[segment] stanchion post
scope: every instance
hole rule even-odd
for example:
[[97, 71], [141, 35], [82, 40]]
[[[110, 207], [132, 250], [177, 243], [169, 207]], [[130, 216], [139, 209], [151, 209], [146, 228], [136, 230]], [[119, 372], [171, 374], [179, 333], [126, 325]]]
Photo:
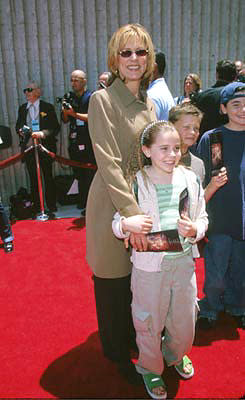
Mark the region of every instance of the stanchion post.
[[39, 154], [38, 152], [39, 142], [37, 138], [35, 138], [33, 139], [34, 143], [34, 147], [36, 164], [37, 176], [38, 181], [38, 185], [40, 204], [40, 210], [41, 210], [40, 214], [38, 214], [36, 219], [41, 221], [45, 221], [49, 219], [48, 215], [44, 213], [44, 202], [43, 193], [42, 182], [40, 166]]

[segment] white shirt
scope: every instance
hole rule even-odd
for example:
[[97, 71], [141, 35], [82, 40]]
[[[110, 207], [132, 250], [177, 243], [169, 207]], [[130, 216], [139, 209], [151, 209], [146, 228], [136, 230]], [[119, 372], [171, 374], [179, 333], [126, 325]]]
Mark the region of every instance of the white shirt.
[[28, 102], [27, 105], [28, 114], [27, 115], [27, 125], [31, 127], [32, 125], [32, 120], [38, 120], [39, 122], [39, 113], [40, 103], [40, 99], [37, 99], [34, 103]]
[[164, 78], [159, 78], [151, 82], [151, 83], [149, 88], [147, 92], [148, 96], [152, 99], [155, 105], [157, 118], [159, 120], [166, 120], [167, 122], [168, 118], [169, 110], [175, 105], [174, 100], [171, 94]]

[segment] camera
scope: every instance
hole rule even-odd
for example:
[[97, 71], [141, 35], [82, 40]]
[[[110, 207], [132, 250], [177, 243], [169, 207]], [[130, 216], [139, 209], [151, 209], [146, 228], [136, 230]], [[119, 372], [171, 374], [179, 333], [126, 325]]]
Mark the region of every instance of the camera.
[[108, 87], [103, 83], [105, 82], [99, 81], [98, 84], [101, 89], [105, 89]]
[[56, 97], [56, 102], [62, 105], [63, 108], [68, 110], [68, 109], [72, 108], [72, 105], [67, 101], [63, 98], [61, 97]]
[[56, 102], [58, 103], [62, 103], [63, 99], [63, 97], [56, 97]]
[[25, 125], [20, 129], [20, 131], [22, 135], [20, 135], [20, 145], [22, 150], [25, 150], [25, 148], [31, 136], [31, 128], [29, 126]]
[[64, 100], [62, 102], [62, 107], [67, 110], [68, 110], [72, 108], [73, 108], [71, 104]]
[[79, 104], [77, 102], [73, 93], [71, 92], [69, 92], [65, 94], [63, 98], [61, 97], [56, 97], [56, 102], [61, 104], [64, 109], [68, 110], [71, 108], [76, 112], [78, 112], [79, 108]]

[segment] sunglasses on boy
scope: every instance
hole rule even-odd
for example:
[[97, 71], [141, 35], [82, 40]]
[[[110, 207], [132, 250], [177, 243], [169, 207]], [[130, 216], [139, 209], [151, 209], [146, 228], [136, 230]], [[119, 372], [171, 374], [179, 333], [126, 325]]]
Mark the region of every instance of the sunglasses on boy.
[[34, 88], [25, 88], [23, 91], [25, 95], [26, 92], [30, 93], [34, 90], [36, 89]]
[[149, 51], [145, 49], [140, 49], [135, 51], [129, 50], [123, 50], [119, 52], [119, 55], [124, 58], [128, 58], [131, 57], [132, 54], [134, 54], [139, 57], [142, 57], [147, 55]]

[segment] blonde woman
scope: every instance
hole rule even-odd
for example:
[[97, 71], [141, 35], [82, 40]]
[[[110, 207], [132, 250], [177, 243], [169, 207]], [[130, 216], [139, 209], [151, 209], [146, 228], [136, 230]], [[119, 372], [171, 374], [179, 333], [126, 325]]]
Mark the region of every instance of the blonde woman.
[[140, 245], [143, 231], [151, 229], [152, 223], [150, 218], [144, 216], [129, 188], [124, 176], [130, 150], [146, 123], [156, 119], [153, 103], [147, 98], [146, 91], [153, 72], [155, 59], [154, 50], [151, 38], [143, 26], [136, 24], [129, 24], [119, 28], [113, 35], [110, 41], [108, 49], [108, 63], [109, 69], [112, 74], [112, 84], [108, 88], [95, 92], [91, 98], [88, 113], [89, 129], [98, 168], [90, 189], [87, 206], [86, 219], [87, 247], [87, 260], [94, 274], [94, 285], [99, 332], [104, 355], [119, 364], [119, 371], [132, 383], [138, 383], [140, 378], [130, 360], [130, 328], [133, 333], [131, 314], [131, 294], [130, 287], [131, 269], [130, 256], [123, 243], [114, 236], [111, 227], [112, 218], [117, 210], [126, 216], [137, 215], [142, 219], [142, 230], [140, 234], [135, 233], [134, 239]]

